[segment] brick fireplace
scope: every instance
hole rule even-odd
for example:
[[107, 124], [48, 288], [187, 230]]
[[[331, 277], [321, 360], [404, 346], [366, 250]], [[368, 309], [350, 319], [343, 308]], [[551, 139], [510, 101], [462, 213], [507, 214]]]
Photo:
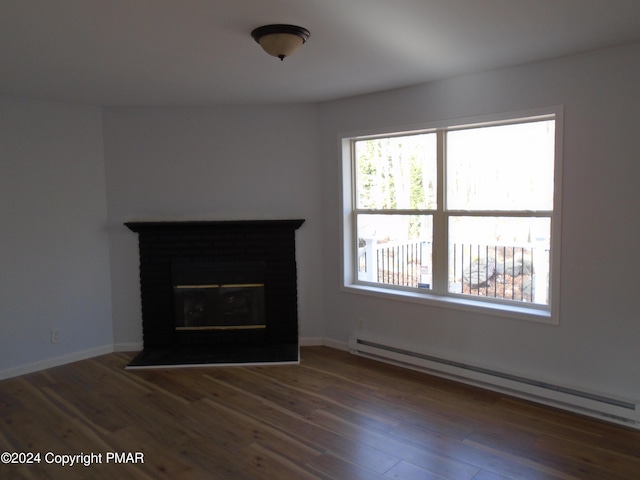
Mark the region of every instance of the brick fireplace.
[[139, 236], [140, 280], [144, 350], [131, 362], [130, 367], [209, 364], [234, 364], [280, 362], [297, 362], [299, 358], [297, 310], [297, 279], [295, 255], [295, 232], [305, 220], [244, 220], [238, 221], [132, 222], [124, 224]]

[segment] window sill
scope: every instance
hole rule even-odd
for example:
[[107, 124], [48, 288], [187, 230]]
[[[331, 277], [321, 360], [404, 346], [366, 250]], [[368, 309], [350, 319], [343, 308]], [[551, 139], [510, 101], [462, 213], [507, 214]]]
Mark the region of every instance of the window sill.
[[357, 284], [351, 284], [342, 286], [342, 291], [349, 293], [371, 296], [399, 301], [422, 304], [436, 307], [467, 311], [487, 315], [530, 321], [552, 325], [559, 325], [558, 320], [554, 319], [549, 311], [530, 306], [512, 305], [485, 302], [472, 299], [449, 296], [443, 296], [432, 293], [425, 293], [406, 290], [383, 288], [371, 285]]

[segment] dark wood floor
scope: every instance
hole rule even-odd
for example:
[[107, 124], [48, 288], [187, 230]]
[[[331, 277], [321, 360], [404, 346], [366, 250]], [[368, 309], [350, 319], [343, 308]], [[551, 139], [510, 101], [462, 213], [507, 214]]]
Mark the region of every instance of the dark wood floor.
[[[0, 478], [64, 479], [97, 478], [150, 479], [387, 479], [445, 479], [462, 480], [533, 479], [628, 480], [640, 478], [640, 432], [368, 360], [326, 347], [303, 347], [301, 365], [147, 370], [123, 370], [133, 354], [111, 354], [0, 382], [0, 451], [40, 453], [40, 464], [0, 464]], [[144, 463], [107, 464], [107, 453], [132, 453], [127, 460], [136, 460], [136, 451], [143, 455]], [[63, 466], [49, 461], [61, 462], [64, 454], [77, 456], [91, 465]]]

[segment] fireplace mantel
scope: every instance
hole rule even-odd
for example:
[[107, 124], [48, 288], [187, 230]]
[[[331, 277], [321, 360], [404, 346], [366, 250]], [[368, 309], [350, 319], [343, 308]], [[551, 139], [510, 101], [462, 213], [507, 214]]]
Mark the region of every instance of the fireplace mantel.
[[174, 232], [200, 230], [203, 229], [249, 228], [264, 229], [283, 228], [296, 230], [304, 223], [305, 219], [278, 219], [274, 220], [214, 220], [192, 221], [139, 221], [125, 222], [125, 225], [132, 231], [137, 233], [170, 231]]
[[[139, 235], [140, 279], [144, 351], [131, 363], [162, 365], [172, 364], [298, 362], [297, 279], [295, 255], [295, 232], [305, 221], [300, 219], [280, 220], [163, 221], [140, 221], [124, 223], [128, 228]], [[223, 264], [228, 265], [234, 263], [258, 263], [265, 266], [264, 285], [264, 313], [266, 329], [185, 331], [176, 328], [173, 278], [177, 267]]]

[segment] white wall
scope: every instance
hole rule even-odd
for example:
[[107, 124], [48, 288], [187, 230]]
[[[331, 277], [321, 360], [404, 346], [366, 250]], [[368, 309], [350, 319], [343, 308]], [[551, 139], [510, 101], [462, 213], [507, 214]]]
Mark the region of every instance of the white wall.
[[[640, 101], [640, 43], [552, 61], [457, 78], [415, 87], [322, 104], [321, 111], [324, 219], [324, 319], [327, 338], [346, 343], [359, 318], [364, 319], [366, 334], [415, 350], [553, 382], [640, 399], [640, 250], [640, 159]], [[561, 104], [565, 107], [562, 248], [560, 326], [553, 326], [340, 292], [340, 165], [337, 137], [340, 133], [542, 107]]]
[[[112, 341], [110, 281], [106, 224], [106, 199], [102, 141], [101, 109], [76, 106], [0, 96], [0, 378], [111, 350]], [[50, 332], [53, 328], [60, 331], [59, 344], [50, 344]]]
[[137, 236], [124, 226], [123, 222], [135, 220], [193, 220], [299, 218], [307, 220], [296, 233], [298, 272], [298, 306], [301, 337], [322, 337], [322, 263], [320, 253], [322, 246], [322, 217], [317, 108], [313, 106], [278, 106], [195, 108], [104, 108], [105, 157], [106, 161], [113, 302], [115, 348], [131, 348], [142, 343]]

